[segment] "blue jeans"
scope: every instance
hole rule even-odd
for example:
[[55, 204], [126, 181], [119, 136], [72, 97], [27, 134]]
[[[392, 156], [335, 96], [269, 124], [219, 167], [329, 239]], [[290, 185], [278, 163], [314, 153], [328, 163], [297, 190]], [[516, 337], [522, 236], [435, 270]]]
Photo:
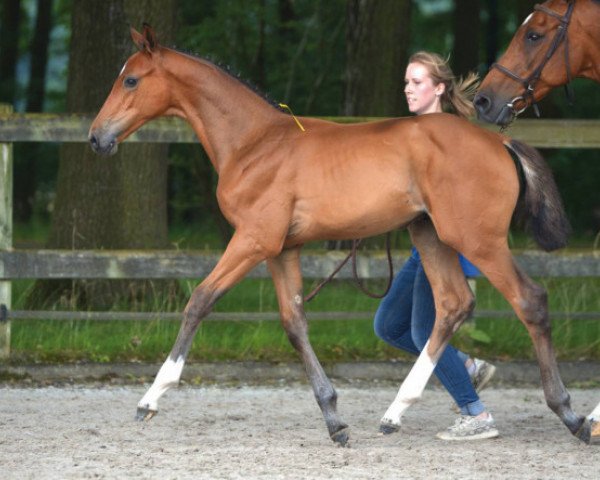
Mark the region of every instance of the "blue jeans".
[[[416, 355], [420, 354], [432, 331], [435, 319], [435, 308], [432, 291], [418, 256], [412, 255], [395, 278], [388, 293], [381, 302], [375, 315], [374, 329], [377, 336], [390, 345]], [[465, 415], [477, 415], [486, 410], [475, 391], [465, 365], [467, 355], [448, 345], [439, 360], [434, 372]]]

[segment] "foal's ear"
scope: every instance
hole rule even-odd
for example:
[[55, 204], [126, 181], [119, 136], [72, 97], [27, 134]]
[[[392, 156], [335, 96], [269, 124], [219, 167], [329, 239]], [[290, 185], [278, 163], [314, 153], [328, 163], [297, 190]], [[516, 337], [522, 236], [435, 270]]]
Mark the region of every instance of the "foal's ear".
[[133, 41], [140, 51], [145, 52], [152, 53], [158, 45], [154, 32], [151, 26], [145, 23], [144, 22], [143, 28], [144, 26], [143, 33], [140, 33], [132, 27], [130, 29], [130, 33]]

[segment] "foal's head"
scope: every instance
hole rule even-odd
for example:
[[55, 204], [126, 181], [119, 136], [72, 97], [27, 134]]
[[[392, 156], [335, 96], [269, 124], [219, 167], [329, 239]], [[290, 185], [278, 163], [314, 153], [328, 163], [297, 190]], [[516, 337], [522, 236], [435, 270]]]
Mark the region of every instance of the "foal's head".
[[165, 71], [162, 67], [162, 56], [164, 49], [157, 43], [153, 30], [145, 24], [142, 35], [131, 27], [131, 36], [139, 51], [131, 56], [124, 65], [108, 97], [91, 126], [89, 133], [89, 139], [92, 149], [97, 153], [108, 155], [116, 153], [118, 144], [148, 121], [160, 115], [167, 114], [171, 103], [171, 92], [168, 85]]
[[578, 37], [582, 34], [578, 15], [584, 14], [584, 6], [571, 0], [550, 0], [541, 5], [536, 5], [533, 13], [527, 17], [515, 34], [503, 56], [492, 67], [482, 82], [474, 101], [479, 118], [490, 123], [506, 124], [528, 107], [543, 98], [551, 89], [568, 83], [571, 77], [576, 75], [584, 53]]

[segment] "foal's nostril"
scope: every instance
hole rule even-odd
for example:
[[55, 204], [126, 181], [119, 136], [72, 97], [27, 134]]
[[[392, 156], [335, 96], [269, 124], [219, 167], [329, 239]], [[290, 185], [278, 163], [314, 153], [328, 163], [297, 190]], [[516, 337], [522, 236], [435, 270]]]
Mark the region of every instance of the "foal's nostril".
[[475, 97], [473, 102], [476, 109], [478, 113], [482, 114], [486, 113], [490, 110], [492, 102], [488, 96], [482, 93], [478, 93]]
[[99, 143], [97, 138], [96, 135], [92, 134], [91, 134], [89, 138], [89, 140], [91, 147], [94, 151], [97, 151], [99, 147]]

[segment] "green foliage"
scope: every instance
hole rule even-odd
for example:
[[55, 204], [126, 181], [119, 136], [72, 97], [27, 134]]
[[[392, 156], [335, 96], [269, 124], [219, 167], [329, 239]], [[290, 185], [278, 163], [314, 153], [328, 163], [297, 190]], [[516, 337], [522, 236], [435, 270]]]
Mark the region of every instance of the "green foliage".
[[308, 115], [330, 115], [339, 113], [343, 98], [344, 46], [345, 4], [342, 0], [326, 1], [303, 1], [289, 2], [289, 11], [282, 11], [279, 1], [248, 2], [240, 0], [222, 2], [209, 2], [210, 6], [200, 4], [208, 2], [181, 2], [181, 20], [183, 24], [179, 31], [178, 42], [187, 49], [225, 65], [277, 101], [290, 104], [297, 114]]

